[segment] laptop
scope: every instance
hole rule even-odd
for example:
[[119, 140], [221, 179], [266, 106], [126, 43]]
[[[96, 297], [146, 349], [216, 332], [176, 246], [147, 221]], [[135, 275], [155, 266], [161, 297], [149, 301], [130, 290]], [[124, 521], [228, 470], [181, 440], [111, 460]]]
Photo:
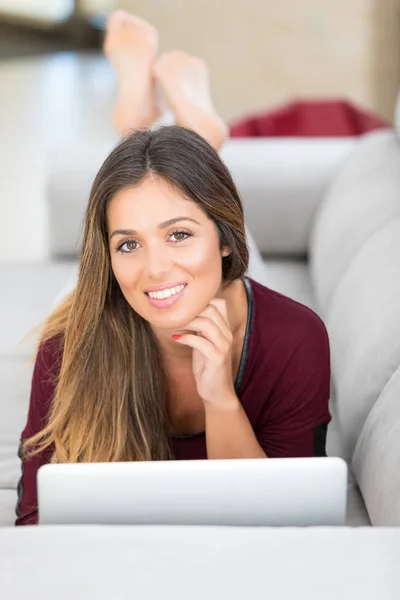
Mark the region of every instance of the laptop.
[[102, 463], [48, 464], [38, 470], [38, 496], [39, 524], [190, 525], [263, 526], [321, 526], [344, 525], [346, 516], [347, 488], [347, 465], [341, 458], [314, 458], [246, 459]]

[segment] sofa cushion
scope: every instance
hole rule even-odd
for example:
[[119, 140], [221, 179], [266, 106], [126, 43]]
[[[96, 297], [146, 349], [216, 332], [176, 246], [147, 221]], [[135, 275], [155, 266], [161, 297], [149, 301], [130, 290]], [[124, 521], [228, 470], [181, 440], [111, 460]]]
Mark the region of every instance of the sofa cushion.
[[243, 201], [247, 223], [262, 253], [272, 256], [299, 256], [304, 257], [307, 253], [308, 241], [316, 209], [324, 196], [333, 175], [349, 154], [356, 144], [355, 138], [282, 138], [278, 139], [267, 138], [229, 139], [221, 149], [221, 156], [231, 173]]
[[352, 463], [352, 468], [364, 498], [373, 526], [400, 526], [400, 412], [399, 408], [400, 392], [400, 366], [386, 386], [369, 415], [357, 444]]
[[330, 339], [332, 370], [334, 389], [333, 408], [342, 440], [344, 459], [350, 459], [361, 430], [372, 407], [390, 378], [400, 363], [400, 216], [394, 218], [371, 235], [348, 267], [340, 282], [332, 295], [329, 313], [324, 316]]
[[317, 301], [325, 316], [329, 311], [336, 288], [368, 239], [386, 223], [400, 214], [400, 142], [393, 131], [381, 131], [369, 134], [362, 139], [339, 171], [318, 211], [314, 224], [309, 246], [312, 282], [315, 290]]
[[309, 269], [306, 261], [285, 259], [280, 260], [271, 258], [267, 258], [265, 261], [267, 276], [267, 281], [265, 285], [307, 306], [315, 311], [317, 311], [314, 295], [311, 286]]

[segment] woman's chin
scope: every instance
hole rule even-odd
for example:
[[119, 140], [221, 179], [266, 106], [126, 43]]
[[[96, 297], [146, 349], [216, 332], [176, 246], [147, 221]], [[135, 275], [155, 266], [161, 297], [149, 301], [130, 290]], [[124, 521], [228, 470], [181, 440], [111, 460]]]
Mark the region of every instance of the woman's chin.
[[180, 331], [184, 330], [188, 331], [188, 325], [197, 315], [200, 311], [196, 312], [184, 313], [183, 311], [179, 314], [161, 315], [157, 315], [156, 319], [153, 314], [148, 320], [152, 328], [161, 330], [172, 331]]
[[187, 325], [192, 319], [181, 320], [171, 319], [158, 319], [150, 322], [151, 327], [155, 329], [175, 332], [179, 330], [182, 333], [185, 329], [187, 332]]

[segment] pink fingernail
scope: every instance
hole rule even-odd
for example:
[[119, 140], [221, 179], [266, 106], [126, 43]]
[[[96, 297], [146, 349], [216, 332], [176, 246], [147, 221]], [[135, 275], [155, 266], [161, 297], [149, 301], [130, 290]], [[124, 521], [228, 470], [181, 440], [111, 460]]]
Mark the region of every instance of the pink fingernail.
[[172, 338], [175, 340], [179, 340], [181, 336], [181, 335], [174, 334], [173, 336], [172, 334]]

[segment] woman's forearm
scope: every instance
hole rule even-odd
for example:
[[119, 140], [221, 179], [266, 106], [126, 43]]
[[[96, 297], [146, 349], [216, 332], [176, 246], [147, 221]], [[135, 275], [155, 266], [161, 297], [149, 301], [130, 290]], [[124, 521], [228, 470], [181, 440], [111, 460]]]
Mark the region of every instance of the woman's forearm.
[[225, 405], [207, 405], [205, 409], [206, 419], [206, 442], [208, 459], [261, 458], [268, 458], [259, 444], [252, 427], [242, 406], [237, 397], [233, 397], [231, 401], [223, 403]]

